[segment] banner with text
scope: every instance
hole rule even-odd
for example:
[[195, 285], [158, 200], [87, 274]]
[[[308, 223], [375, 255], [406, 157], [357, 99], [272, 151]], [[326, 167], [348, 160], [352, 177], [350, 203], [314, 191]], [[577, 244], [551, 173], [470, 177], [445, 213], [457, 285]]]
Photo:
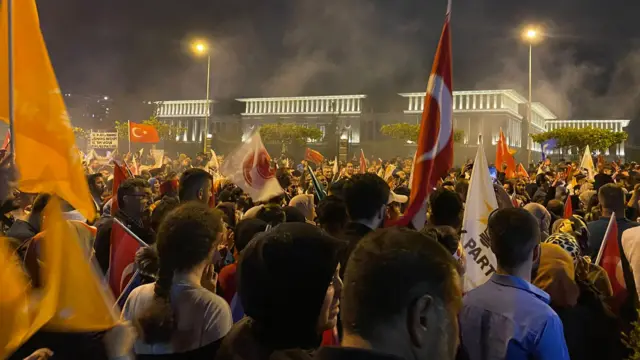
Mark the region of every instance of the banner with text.
[[91, 132], [90, 135], [89, 147], [95, 149], [116, 149], [118, 146], [118, 132]]

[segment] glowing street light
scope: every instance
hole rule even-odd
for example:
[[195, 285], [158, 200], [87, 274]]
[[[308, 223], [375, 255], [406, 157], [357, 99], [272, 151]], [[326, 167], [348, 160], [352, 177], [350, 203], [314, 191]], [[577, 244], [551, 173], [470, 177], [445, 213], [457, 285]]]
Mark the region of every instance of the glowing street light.
[[541, 31], [537, 28], [533, 26], [528, 26], [523, 33], [523, 39], [529, 43], [529, 70], [528, 74], [529, 78], [529, 88], [527, 126], [527, 135], [526, 139], [527, 155], [527, 166], [531, 163], [531, 148], [533, 144], [530, 137], [532, 120], [532, 51], [533, 45], [542, 40]]
[[207, 154], [207, 139], [211, 137], [209, 134], [208, 123], [210, 108], [209, 100], [210, 96], [210, 80], [211, 56], [208, 47], [207, 43], [201, 40], [197, 40], [192, 43], [192, 51], [197, 55], [207, 55], [207, 67], [206, 90], [206, 101], [204, 125], [203, 144], [203, 152]]

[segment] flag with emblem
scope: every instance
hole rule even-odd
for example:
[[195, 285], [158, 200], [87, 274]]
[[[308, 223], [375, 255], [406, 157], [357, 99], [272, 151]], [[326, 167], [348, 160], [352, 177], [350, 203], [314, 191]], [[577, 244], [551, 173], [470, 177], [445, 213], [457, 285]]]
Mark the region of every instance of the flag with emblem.
[[589, 145], [586, 146], [581, 162], [580, 166], [581, 167], [579, 168], [587, 171], [589, 181], [590, 180], [594, 180], [595, 172], [595, 168]]
[[252, 198], [254, 202], [261, 201], [265, 201], [280, 195], [284, 192], [275, 176], [275, 172], [271, 165], [271, 159], [261, 139], [259, 132], [256, 132], [239, 147], [226, 157], [221, 167], [221, 173], [245, 192]]
[[612, 213], [605, 235], [595, 262], [605, 270], [609, 278], [613, 292], [613, 296], [609, 301], [612, 310], [625, 322], [629, 324], [637, 319], [637, 309], [640, 302], [638, 296], [635, 283], [629, 262], [622, 249], [618, 226], [615, 213]]
[[[15, 152], [15, 162], [19, 177], [18, 189], [27, 193], [53, 193], [63, 198], [91, 222], [95, 217], [96, 211], [90, 194], [73, 132], [40, 28], [36, 0], [13, 1], [12, 23], [13, 47], [12, 59], [13, 69], [14, 133], [11, 134]], [[11, 117], [9, 111], [9, 55], [6, 51], [8, 47], [8, 17], [7, 0], [0, 3], [0, 47], [5, 53], [0, 58], [0, 120], [9, 123]]]
[[496, 259], [491, 249], [487, 229], [488, 219], [490, 215], [498, 206], [491, 177], [489, 173], [487, 160], [483, 148], [479, 146], [473, 168], [465, 206], [463, 222], [463, 232], [461, 240], [466, 259], [464, 282], [464, 292], [469, 291], [485, 283], [496, 270], [497, 266]]
[[110, 262], [109, 263], [108, 278], [109, 286], [114, 296], [119, 297], [122, 291], [128, 283], [135, 271], [135, 255], [139, 248], [147, 245], [121, 222], [114, 218], [111, 233]]
[[36, 322], [41, 321], [47, 324], [43, 328], [56, 331], [85, 332], [101, 331], [111, 328], [116, 325], [118, 317], [113, 311], [114, 299], [103, 284], [95, 266], [89, 259], [86, 250], [82, 247], [76, 234], [68, 223], [63, 219], [60, 202], [57, 198], [53, 197], [46, 206], [44, 217], [44, 236], [41, 255], [43, 264], [41, 272], [44, 285], [42, 299], [37, 308]]
[[160, 141], [159, 136], [157, 131], [154, 126], [130, 122], [129, 123], [129, 139], [131, 143], [157, 143]]
[[449, 1], [444, 24], [427, 87], [417, 144], [417, 150], [412, 170], [410, 201], [404, 214], [395, 224], [406, 227], [410, 221], [417, 230], [422, 229], [426, 221], [426, 216], [428, 195], [432, 192], [438, 181], [447, 174], [452, 165], [453, 159], [453, 128], [452, 118], [453, 110], [451, 38], [450, 29], [451, 1]]
[[316, 164], [321, 164], [324, 159], [324, 156], [319, 152], [315, 150], [308, 148], [306, 148], [305, 153], [305, 160], [312, 162]]

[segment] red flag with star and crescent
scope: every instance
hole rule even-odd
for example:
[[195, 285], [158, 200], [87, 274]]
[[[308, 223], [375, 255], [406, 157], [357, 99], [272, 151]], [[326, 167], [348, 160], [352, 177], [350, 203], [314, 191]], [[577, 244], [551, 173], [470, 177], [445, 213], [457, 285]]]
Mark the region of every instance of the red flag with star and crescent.
[[451, 40], [450, 27], [451, 1], [449, 1], [444, 25], [435, 56], [430, 77], [428, 83], [417, 144], [417, 151], [414, 159], [413, 174], [409, 204], [404, 214], [394, 225], [405, 226], [411, 222], [416, 229], [421, 229], [426, 221], [426, 211], [428, 195], [432, 192], [439, 179], [447, 174], [453, 163], [453, 129], [452, 116], [453, 112]]
[[129, 136], [130, 142], [135, 143], [157, 143], [160, 141], [159, 136], [157, 131], [154, 127], [150, 125], [140, 124], [132, 122], [129, 122]]

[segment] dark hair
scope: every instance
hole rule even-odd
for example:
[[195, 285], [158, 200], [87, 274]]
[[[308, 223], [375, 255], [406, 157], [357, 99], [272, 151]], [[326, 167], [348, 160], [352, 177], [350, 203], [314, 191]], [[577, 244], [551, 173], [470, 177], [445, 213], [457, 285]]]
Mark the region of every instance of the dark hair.
[[346, 183], [346, 179], [340, 179], [330, 184], [328, 188], [328, 193], [339, 198], [344, 199], [344, 187]]
[[442, 188], [438, 188], [429, 196], [430, 211], [430, 223], [434, 226], [446, 225], [457, 229], [461, 226], [462, 214], [464, 209], [462, 201], [458, 193]]
[[343, 200], [336, 196], [328, 196], [319, 202], [317, 212], [318, 222], [320, 226], [331, 233], [337, 232], [343, 228], [348, 221], [348, 217], [346, 205]]
[[564, 215], [564, 204], [562, 201], [553, 199], [555, 200], [550, 200], [548, 204], [547, 205], [547, 210], [552, 214], [559, 217], [563, 217]]
[[117, 200], [120, 207], [124, 207], [124, 197], [128, 195], [132, 195], [137, 188], [150, 188], [149, 182], [142, 179], [134, 178], [128, 178], [120, 184], [117, 190]]
[[175, 320], [171, 304], [170, 294], [173, 276], [176, 271], [187, 271], [207, 260], [218, 235], [222, 230], [222, 213], [196, 201], [182, 205], [169, 213], [161, 224], [158, 232], [156, 245], [159, 258], [159, 268], [158, 277], [154, 289], [154, 301], [134, 322], [145, 343], [152, 344], [169, 342], [175, 327]]
[[538, 174], [536, 177], [536, 184], [538, 187], [542, 187], [543, 185], [543, 184], [547, 183], [546, 175], [544, 174]]
[[371, 338], [392, 319], [401, 315], [408, 305], [419, 296], [426, 294], [442, 300], [444, 304], [461, 300], [455, 296], [456, 264], [450, 253], [431, 236], [407, 229], [394, 227], [373, 232], [364, 237], [358, 244], [350, 256], [345, 274], [341, 313], [343, 326], [346, 332], [359, 335], [366, 340]]
[[496, 257], [498, 265], [506, 270], [513, 270], [526, 261], [540, 241], [540, 227], [536, 218], [526, 210], [522, 208], [506, 208], [495, 212], [489, 217], [487, 229], [490, 239], [491, 247]]
[[285, 215], [286, 221], [287, 222], [302, 222], [302, 223], [306, 222], [306, 219], [303, 213], [298, 209], [292, 206], [286, 206], [282, 208]]
[[353, 175], [346, 183], [344, 187], [344, 193], [347, 210], [349, 215], [352, 220], [369, 219], [373, 218], [382, 206], [386, 205], [389, 199], [390, 189], [389, 185], [381, 178], [375, 174], [369, 173]]
[[87, 176], [87, 182], [91, 190], [95, 189], [95, 183], [98, 178], [103, 178], [103, 176], [100, 172], [96, 172], [98, 173], [91, 174]]
[[260, 219], [244, 219], [239, 222], [236, 226], [234, 242], [237, 253], [241, 252], [256, 235], [266, 230], [268, 224]]
[[222, 202], [217, 205], [216, 208], [217, 209], [223, 212], [223, 219], [226, 224], [232, 229], [234, 229], [236, 225], [236, 219], [235, 206], [233, 203], [227, 202]]
[[602, 209], [606, 209], [612, 211], [619, 212], [615, 216], [620, 216], [624, 215], [625, 204], [625, 200], [624, 191], [620, 187], [612, 183], [601, 186], [598, 193], [598, 198], [600, 202]]
[[469, 181], [465, 179], [459, 179], [456, 184], [454, 189], [455, 189], [456, 194], [457, 192], [460, 198], [462, 202], [466, 201], [467, 196], [469, 188]]
[[51, 195], [47, 193], [41, 193], [39, 194], [38, 194], [33, 203], [32, 208], [32, 213], [41, 213], [44, 209], [48, 203], [51, 197]]
[[197, 168], [189, 168], [180, 176], [178, 195], [181, 202], [192, 201], [197, 200], [197, 193], [206, 186], [206, 181], [213, 181], [213, 176], [205, 170]]
[[432, 236], [442, 245], [453, 255], [457, 252], [460, 239], [457, 230], [450, 226], [442, 225], [444, 226], [426, 227], [419, 232], [429, 236]]
[[161, 223], [168, 213], [178, 207], [181, 204], [177, 198], [173, 197], [166, 196], [160, 200], [153, 210], [151, 217], [151, 226], [153, 230], [157, 232]]
[[282, 223], [286, 222], [286, 215], [282, 208], [278, 205], [272, 204], [266, 204], [260, 209], [256, 215], [256, 218], [261, 220], [272, 226], [275, 226]]

